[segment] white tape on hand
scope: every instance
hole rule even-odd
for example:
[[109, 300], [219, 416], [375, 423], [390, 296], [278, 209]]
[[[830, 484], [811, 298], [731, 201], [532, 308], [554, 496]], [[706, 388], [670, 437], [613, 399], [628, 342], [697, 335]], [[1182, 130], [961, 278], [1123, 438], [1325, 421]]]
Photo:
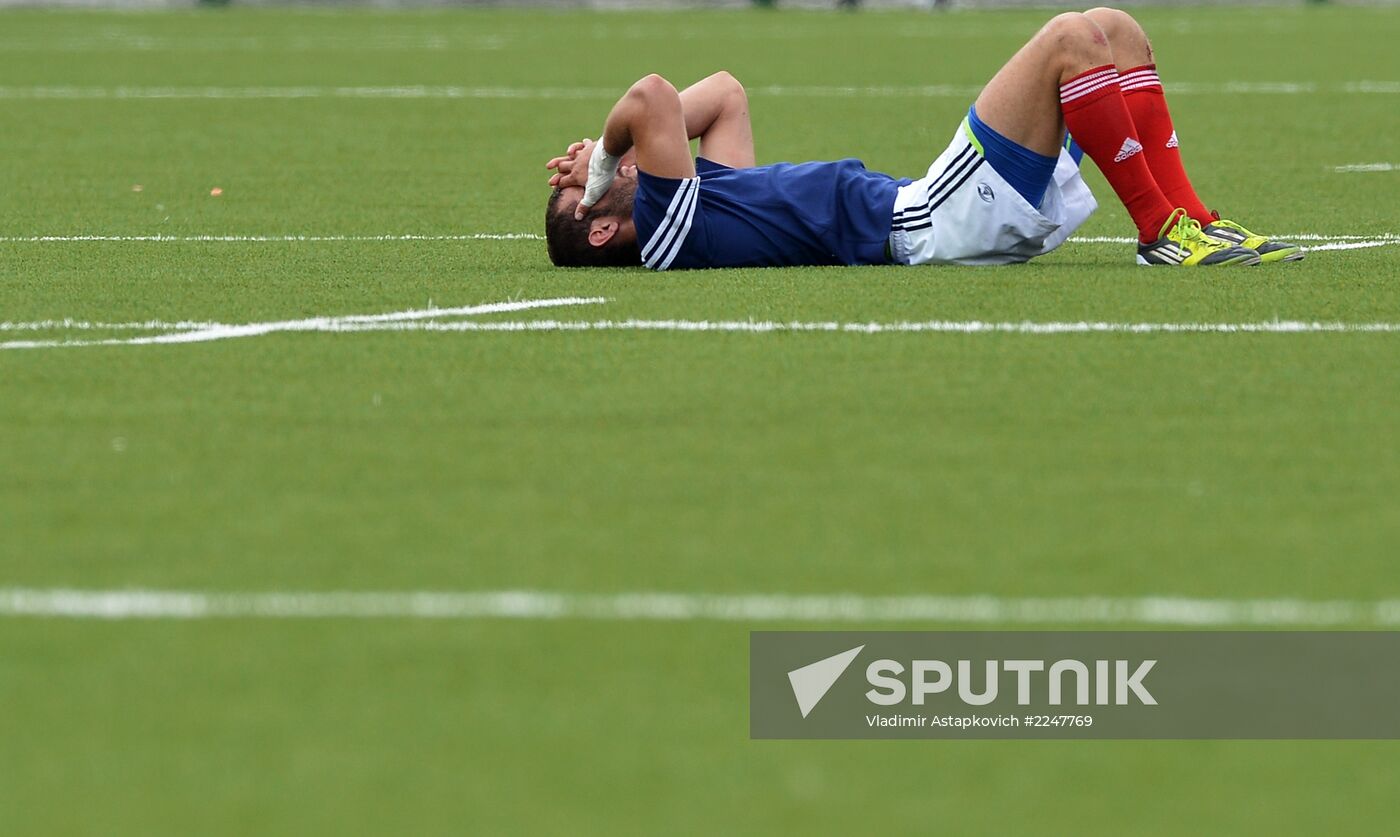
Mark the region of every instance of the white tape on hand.
[[601, 139], [594, 146], [590, 158], [585, 193], [576, 212], [576, 217], [581, 217], [583, 213], [595, 205], [610, 188], [616, 176], [620, 159], [606, 152]]

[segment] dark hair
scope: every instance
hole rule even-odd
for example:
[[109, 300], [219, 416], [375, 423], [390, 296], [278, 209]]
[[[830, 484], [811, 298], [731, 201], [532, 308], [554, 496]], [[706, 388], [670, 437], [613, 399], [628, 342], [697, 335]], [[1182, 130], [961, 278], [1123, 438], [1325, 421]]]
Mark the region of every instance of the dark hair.
[[589, 241], [590, 221], [586, 218], [581, 221], [574, 219], [571, 207], [564, 209], [559, 208], [563, 191], [555, 187], [547, 204], [545, 222], [545, 234], [549, 258], [556, 267], [613, 267], [636, 266], [641, 264], [640, 249], [635, 241], [594, 246]]

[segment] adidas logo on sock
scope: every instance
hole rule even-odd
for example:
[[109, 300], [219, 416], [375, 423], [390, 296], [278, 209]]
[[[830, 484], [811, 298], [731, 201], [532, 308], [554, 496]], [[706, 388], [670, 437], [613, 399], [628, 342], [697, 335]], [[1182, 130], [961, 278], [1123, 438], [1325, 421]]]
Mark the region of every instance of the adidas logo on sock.
[[1165, 148], [1178, 148], [1179, 144], [1177, 134], [1174, 129], [1169, 139], [1166, 144]]
[[1120, 163], [1137, 154], [1143, 151], [1143, 147], [1139, 142], [1129, 136], [1124, 141], [1122, 146], [1114, 159], [1114, 163]]

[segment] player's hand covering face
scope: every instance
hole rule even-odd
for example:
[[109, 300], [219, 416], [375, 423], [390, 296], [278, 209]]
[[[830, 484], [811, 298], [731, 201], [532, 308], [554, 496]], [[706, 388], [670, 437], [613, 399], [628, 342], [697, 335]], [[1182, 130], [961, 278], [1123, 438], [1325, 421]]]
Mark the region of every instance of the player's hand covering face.
[[[589, 137], [568, 146], [564, 155], [553, 158], [546, 164], [546, 168], [556, 172], [549, 178], [549, 186], [564, 189], [576, 186], [581, 188], [585, 186], [594, 142]], [[635, 175], [635, 154], [630, 152], [623, 156], [621, 165], [618, 172], [620, 176], [630, 177]]]

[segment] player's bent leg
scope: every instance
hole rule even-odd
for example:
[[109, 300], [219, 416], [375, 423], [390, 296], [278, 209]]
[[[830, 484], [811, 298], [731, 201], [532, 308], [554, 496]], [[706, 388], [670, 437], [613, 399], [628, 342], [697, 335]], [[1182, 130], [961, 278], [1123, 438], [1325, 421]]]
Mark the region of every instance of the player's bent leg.
[[1206, 225], [1214, 220], [1196, 193], [1185, 171], [1179, 148], [1179, 140], [1172, 121], [1148, 37], [1136, 20], [1124, 11], [1102, 7], [1088, 10], [1085, 15], [1100, 27], [1109, 41], [1121, 91], [1135, 125], [1147, 164], [1168, 202], [1175, 207], [1183, 207], [1199, 224]]
[[1094, 200], [1076, 172], [1056, 189], [1054, 200], [1045, 201], [1054, 184], [1064, 136], [1056, 94], [1067, 44], [1084, 41], [1069, 34], [1067, 29], [1092, 25], [1078, 13], [1051, 22], [1007, 62], [983, 90], [945, 151], [931, 164], [925, 177], [899, 188], [893, 213], [890, 260], [905, 264], [1001, 264], [1021, 262], [1049, 251], [1093, 212]]
[[975, 107], [980, 119], [1003, 137], [1039, 154], [1056, 155], [1064, 137], [1064, 128], [1057, 92], [1065, 73], [1081, 71], [1109, 60], [1107, 43], [1094, 44], [1091, 24], [1081, 13], [1066, 13], [1054, 17], [1004, 65], [986, 86], [976, 100]]
[[1093, 54], [1091, 30], [1082, 15], [1070, 13], [1053, 19], [1007, 62], [982, 91], [968, 115], [967, 126], [988, 164], [1033, 208], [1039, 208], [1054, 174], [1065, 135], [1056, 91], [1067, 60], [1085, 63], [1104, 57]]
[[[1147, 264], [1204, 265], [1258, 263], [1258, 253], [1205, 235], [1200, 224], [1174, 208], [1157, 181], [1143, 153], [1145, 149], [1120, 86], [1118, 69], [1110, 37], [1089, 14], [1058, 16], [1052, 23], [1058, 31], [1052, 42], [1059, 49], [1051, 64], [1059, 73], [1058, 96], [1062, 119], [1078, 144], [1100, 169], [1133, 219], [1139, 234], [1138, 262]], [[1127, 60], [1147, 53], [1150, 48], [1140, 28], [1128, 15], [1104, 12], [1102, 16], [1115, 30]]]
[[[1081, 147], [1094, 160], [1130, 214], [1139, 230], [1138, 262], [1149, 264], [1197, 265], [1258, 263], [1258, 253], [1205, 235], [1200, 224], [1173, 209], [1149, 169], [1130, 114], [1119, 88], [1118, 74], [1108, 36], [1088, 15], [1068, 12], [1051, 19], [997, 74], [979, 96], [968, 122], [979, 117], [983, 127], [1032, 155], [1058, 155], [1067, 126]], [[1053, 167], [1043, 175], [1048, 182]]]
[[925, 177], [899, 188], [893, 215], [890, 260], [905, 264], [1002, 264], [1022, 262], [1051, 250], [1094, 211], [1094, 199], [1072, 165], [1066, 166], [1063, 182], [1056, 183], [1064, 136], [1056, 94], [1068, 44], [1086, 42], [1067, 30], [1093, 26], [1078, 13], [1052, 21], [1008, 61], [983, 90], [945, 151], [931, 164]]
[[1300, 260], [1305, 253], [1300, 245], [1279, 241], [1252, 232], [1236, 222], [1225, 220], [1207, 208], [1197, 195], [1184, 169], [1180, 154], [1180, 141], [1169, 112], [1150, 41], [1142, 26], [1128, 13], [1118, 9], [1099, 7], [1083, 13], [1098, 25], [1108, 39], [1125, 101], [1129, 108], [1152, 173], [1170, 203], [1185, 208], [1207, 235], [1240, 247], [1256, 250], [1264, 263]]
[[1120, 91], [1117, 71], [1107, 36], [1095, 22], [1083, 13], [1057, 16], [1050, 24], [1057, 28], [1052, 41], [1058, 52], [1051, 60], [1051, 67], [1057, 72], [1056, 85], [1058, 104], [1064, 123], [1078, 144], [1099, 168], [1132, 218], [1142, 243], [1154, 241], [1173, 210], [1146, 163], [1133, 121]]

